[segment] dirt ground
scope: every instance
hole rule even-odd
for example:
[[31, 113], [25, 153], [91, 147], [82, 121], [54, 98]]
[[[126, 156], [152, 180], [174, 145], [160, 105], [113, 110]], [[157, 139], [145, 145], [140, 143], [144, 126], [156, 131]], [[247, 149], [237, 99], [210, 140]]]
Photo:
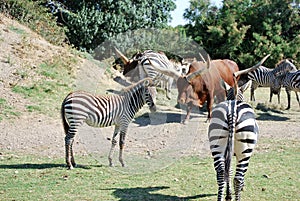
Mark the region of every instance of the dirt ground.
[[[0, 156], [9, 153], [13, 153], [17, 155], [30, 154], [49, 157], [61, 157], [63, 164], [64, 152], [64, 132], [59, 114], [53, 118], [46, 115], [26, 112], [25, 106], [29, 104], [29, 100], [25, 99], [20, 95], [12, 92], [11, 88], [20, 78], [15, 73], [22, 68], [22, 63], [30, 58], [24, 58], [17, 54], [16, 48], [21, 48], [19, 45], [22, 41], [19, 35], [7, 27], [14, 26], [31, 33], [27, 28], [7, 18], [0, 16], [0, 34], [1, 38], [0, 45], [0, 98], [6, 99], [11, 106], [16, 108], [23, 113], [22, 115], [12, 119], [5, 119], [0, 122]], [[174, 107], [174, 105], [166, 106], [158, 105], [158, 109], [156, 113], [150, 113], [146, 105], [138, 114], [138, 118], [135, 118], [129, 127], [126, 140], [126, 147], [124, 155], [125, 161], [129, 164], [139, 164], [140, 167], [152, 165], [156, 168], [169, 165], [181, 156], [193, 155], [202, 157], [203, 156], [210, 156], [207, 135], [207, 131], [208, 123], [205, 123], [207, 113], [197, 111], [193, 113], [189, 124], [185, 125], [180, 123], [182, 119], [185, 115], [185, 111]], [[272, 138], [298, 140], [300, 136], [299, 117], [299, 108], [294, 109], [296, 110], [279, 112], [258, 110], [257, 115], [258, 122], [260, 129], [260, 138]], [[93, 128], [85, 126], [79, 130], [74, 147], [75, 155], [80, 156], [91, 155], [104, 164], [108, 164], [106, 157], [109, 151], [113, 131], [113, 127], [103, 128]], [[84, 81], [84, 77], [90, 78], [96, 75], [103, 74], [102, 70], [91, 67], [86, 69], [86, 63], [81, 63], [85, 68], [78, 67], [79, 71], [78, 75], [77, 84], [78, 88], [90, 88], [92, 84]], [[36, 60], [42, 58], [46, 55], [51, 56], [53, 51], [60, 51], [60, 49], [47, 43], [37, 35], [33, 35], [32, 43], [36, 44], [43, 49], [42, 54], [36, 54], [32, 60]], [[105, 86], [120, 88], [122, 87], [110, 79]], [[269, 145], [258, 143], [258, 151], [266, 151]], [[174, 88], [172, 98], [176, 99], [177, 94]]]

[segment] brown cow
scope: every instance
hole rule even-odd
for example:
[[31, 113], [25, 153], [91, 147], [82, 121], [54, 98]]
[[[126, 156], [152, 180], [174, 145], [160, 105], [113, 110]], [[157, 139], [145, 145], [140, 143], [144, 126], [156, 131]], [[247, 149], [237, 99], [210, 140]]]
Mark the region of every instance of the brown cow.
[[231, 86], [233, 87], [235, 82], [234, 79], [234, 75], [237, 79], [241, 74], [247, 73], [259, 67], [266, 59], [269, 55], [254, 66], [248, 69], [242, 71], [238, 71], [238, 67], [236, 63], [230, 60], [216, 60], [210, 61], [209, 58], [207, 63], [203, 62], [193, 62], [190, 67], [190, 70], [186, 76], [181, 76], [174, 71], [167, 71], [157, 66], [152, 65], [159, 71], [173, 77], [177, 78], [178, 98], [178, 102], [181, 103], [187, 104], [188, 108], [187, 111], [187, 115], [183, 123], [186, 123], [189, 119], [191, 107], [194, 105], [202, 107], [206, 100], [207, 102], [207, 109], [208, 113], [207, 120], [209, 120], [211, 116], [211, 111], [214, 100], [214, 96], [217, 96], [218, 101], [222, 101], [225, 100], [225, 91], [221, 84], [222, 79]]
[[[190, 66], [190, 72], [184, 77], [179, 77], [177, 81], [178, 95], [178, 102], [182, 104], [187, 104], [187, 115], [183, 122], [186, 123], [189, 119], [192, 106], [197, 106], [202, 107], [207, 100], [207, 107], [208, 115], [207, 119], [210, 119], [211, 112], [214, 101], [214, 97], [216, 96], [218, 102], [224, 101], [226, 97], [225, 91], [221, 84], [220, 80], [223, 80], [231, 86], [234, 86], [234, 82], [233, 73], [239, 71], [238, 65], [234, 61], [228, 60], [214, 60], [208, 62], [210, 66], [207, 68], [208, 63], [200, 62], [193, 62]], [[184, 98], [190, 94], [194, 97], [194, 101]], [[200, 72], [204, 72], [199, 76], [198, 76]]]

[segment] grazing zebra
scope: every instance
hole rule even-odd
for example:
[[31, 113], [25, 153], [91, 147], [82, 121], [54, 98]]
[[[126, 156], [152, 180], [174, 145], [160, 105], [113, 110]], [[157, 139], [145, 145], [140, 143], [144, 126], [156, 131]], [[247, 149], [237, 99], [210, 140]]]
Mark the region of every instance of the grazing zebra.
[[291, 72], [281, 75], [277, 76], [277, 77], [274, 88], [275, 87], [277, 88], [282, 86], [285, 87], [288, 99], [288, 105], [286, 109], [290, 109], [291, 95], [291, 91], [294, 91], [296, 95], [296, 98], [298, 102], [298, 103], [300, 107], [299, 97], [297, 93], [298, 92], [300, 92], [300, 70], [299, 70], [295, 72]]
[[[217, 175], [218, 191], [218, 201], [222, 201], [226, 189], [226, 200], [231, 200], [232, 196], [230, 179], [231, 173], [231, 160], [233, 155], [235, 155], [237, 160], [235, 177], [234, 178], [234, 183], [235, 199], [240, 200], [241, 191], [244, 185], [244, 177], [248, 167], [249, 161], [258, 138], [258, 126], [256, 122], [254, 112], [250, 105], [242, 101], [243, 97], [241, 93], [246, 89], [242, 87], [244, 89], [239, 89], [237, 96], [238, 99], [225, 101], [218, 104], [215, 107], [212, 111], [212, 116], [209, 127], [208, 132], [211, 153], [214, 159], [214, 167]], [[232, 99], [232, 91], [229, 90], [228, 99]]]
[[173, 78], [157, 71], [151, 64], [152, 63], [156, 64], [162, 68], [176, 70], [177, 67], [169, 60], [163, 52], [156, 52], [152, 50], [147, 50], [141, 53], [138, 53], [133, 56], [130, 60], [118, 50], [116, 49], [115, 49], [117, 53], [120, 57], [125, 65], [124, 68], [123, 74], [125, 75], [129, 75], [131, 77], [132, 81], [137, 81], [143, 79], [147, 77], [151, 78], [156, 81], [155, 82], [156, 87], [157, 86], [161, 84], [164, 88], [166, 93], [166, 98], [171, 99], [169, 94], [170, 92], [173, 81]]
[[93, 127], [105, 127], [115, 125], [115, 127], [112, 139], [112, 145], [108, 157], [110, 166], [112, 166], [112, 156], [117, 142], [115, 138], [120, 133], [119, 143], [120, 149], [119, 156], [119, 160], [122, 166], [125, 165], [122, 157], [125, 140], [125, 137], [129, 124], [139, 109], [146, 103], [147, 103], [152, 113], [156, 110], [156, 106], [153, 101], [151, 89], [149, 89], [152, 84], [152, 79], [147, 78], [125, 89], [118, 95], [109, 95], [95, 96], [86, 92], [74, 92], [69, 94], [64, 100], [62, 104], [61, 114], [62, 116], [63, 124], [66, 136], [65, 137], [66, 158], [67, 168], [72, 169], [76, 164], [74, 158], [72, 147], [75, 135], [77, 133], [78, 129], [84, 122]]
[[297, 69], [293, 63], [292, 63], [287, 59], [285, 59], [278, 63], [274, 69], [267, 68], [263, 66], [261, 66], [257, 69], [254, 71], [249, 73], [248, 76], [249, 79], [252, 80], [251, 93], [250, 99], [251, 101], [255, 101], [254, 92], [257, 88], [258, 86], [269, 87], [270, 87], [270, 96], [269, 103], [270, 101], [271, 103], [273, 94], [277, 94], [278, 98], [278, 103], [280, 103], [280, 87], [274, 87], [274, 81], [276, 77], [276, 76], [286, 74], [284, 73], [296, 71]]

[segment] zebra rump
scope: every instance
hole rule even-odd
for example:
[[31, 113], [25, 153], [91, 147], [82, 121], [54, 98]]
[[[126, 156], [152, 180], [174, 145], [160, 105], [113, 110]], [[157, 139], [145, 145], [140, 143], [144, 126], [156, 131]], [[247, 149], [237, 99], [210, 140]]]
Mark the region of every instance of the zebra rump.
[[253, 110], [250, 105], [244, 102], [236, 100], [229, 100], [218, 104], [215, 107], [212, 111], [212, 116], [209, 127], [208, 132], [211, 153], [214, 159], [214, 165], [217, 175], [217, 182], [219, 187], [218, 194], [218, 200], [223, 200], [225, 186], [226, 188], [226, 200], [231, 200], [231, 193], [230, 178], [231, 174], [231, 159], [234, 153], [237, 161], [236, 172], [234, 179], [234, 185], [236, 200], [240, 200], [240, 193], [244, 185], [244, 176], [247, 170], [250, 158], [257, 141], [259, 129], [255, 119], [255, 115]]

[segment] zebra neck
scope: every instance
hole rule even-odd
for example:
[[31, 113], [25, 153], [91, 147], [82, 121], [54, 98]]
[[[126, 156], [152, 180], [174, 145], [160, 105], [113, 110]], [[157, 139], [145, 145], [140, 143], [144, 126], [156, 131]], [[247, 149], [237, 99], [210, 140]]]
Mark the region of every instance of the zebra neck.
[[142, 108], [145, 103], [143, 96], [143, 88], [141, 86], [137, 86], [132, 89], [133, 90], [128, 91], [128, 93], [126, 95], [125, 102], [126, 100], [130, 113], [134, 116], [138, 111], [138, 110]]

